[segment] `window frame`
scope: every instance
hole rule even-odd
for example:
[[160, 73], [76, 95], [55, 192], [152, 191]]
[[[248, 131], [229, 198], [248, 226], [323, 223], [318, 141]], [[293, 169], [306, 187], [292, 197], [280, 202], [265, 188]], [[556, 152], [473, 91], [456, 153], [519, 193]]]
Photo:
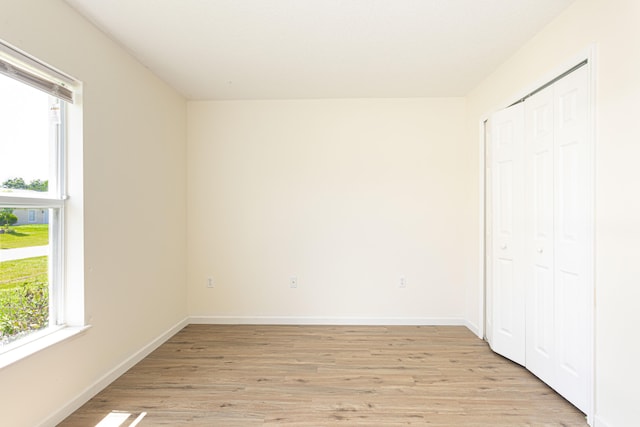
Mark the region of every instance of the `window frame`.
[[[82, 107], [80, 103], [82, 86], [80, 82], [32, 57], [0, 40], [0, 73], [49, 94], [55, 102], [49, 104], [50, 109], [57, 104], [58, 111], [49, 111], [58, 119], [50, 127], [50, 164], [56, 166], [50, 170], [48, 192], [23, 194], [0, 193], [0, 207], [46, 210], [49, 227], [48, 275], [49, 293], [49, 322], [47, 327], [32, 332], [0, 347], [0, 370], [34, 353], [71, 337], [88, 329], [84, 316], [84, 272], [82, 184]], [[72, 222], [67, 215], [69, 200], [67, 183], [70, 175], [73, 181], [74, 198], [71, 202]], [[67, 221], [73, 224], [71, 245], [67, 238], [70, 232], [66, 228]], [[69, 153], [70, 142], [73, 152]], [[71, 153], [72, 163], [68, 161]]]
[[[56, 123], [50, 123], [50, 127], [56, 126], [49, 133], [49, 162], [53, 167], [48, 178], [51, 187], [47, 193], [31, 192], [27, 194], [21, 193], [16, 194], [0, 192], [0, 208], [17, 208], [27, 210], [27, 223], [31, 222], [28, 212], [46, 208], [49, 212], [49, 240], [47, 257], [48, 263], [48, 325], [42, 329], [33, 331], [8, 343], [0, 345], [0, 355], [20, 345], [22, 341], [29, 342], [29, 336], [36, 334], [46, 334], [65, 326], [64, 305], [65, 284], [64, 279], [64, 216], [66, 193], [64, 161], [66, 144], [64, 139], [66, 123], [66, 106], [64, 100], [59, 100], [54, 104], [58, 106], [59, 118]], [[50, 102], [50, 108], [54, 105]]]

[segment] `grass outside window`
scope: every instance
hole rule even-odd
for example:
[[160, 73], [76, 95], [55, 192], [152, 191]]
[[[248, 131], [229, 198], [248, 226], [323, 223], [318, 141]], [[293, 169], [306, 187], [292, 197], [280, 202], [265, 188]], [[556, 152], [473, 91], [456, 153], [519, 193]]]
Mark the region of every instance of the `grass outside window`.
[[[34, 257], [0, 262], [0, 345], [11, 342], [30, 332], [48, 327], [49, 312], [48, 257], [43, 256]], [[16, 226], [11, 227], [12, 232], [0, 234], [0, 251], [14, 249], [48, 245], [49, 237], [49, 230], [47, 224]]]
[[36, 224], [34, 225], [23, 225], [10, 227], [11, 232], [0, 234], [0, 250], [5, 249], [12, 249], [26, 247], [47, 245], [49, 242], [49, 228], [48, 224]]

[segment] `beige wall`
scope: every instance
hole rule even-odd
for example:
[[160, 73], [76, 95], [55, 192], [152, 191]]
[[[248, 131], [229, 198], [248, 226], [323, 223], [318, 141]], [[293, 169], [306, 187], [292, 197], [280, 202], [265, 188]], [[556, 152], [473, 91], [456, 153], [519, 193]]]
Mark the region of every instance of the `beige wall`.
[[[93, 327], [83, 335], [55, 346], [0, 371], [0, 424], [8, 426], [33, 426], [45, 420], [126, 359], [186, 317], [186, 238], [184, 233], [186, 216], [186, 105], [184, 99], [155, 77], [60, 0], [0, 0], [0, 38], [84, 81], [84, 245], [86, 318]], [[74, 204], [79, 195], [71, 193]]]
[[[465, 188], [471, 178], [460, 157], [469, 157], [463, 144], [465, 109], [464, 98], [437, 99], [385, 99], [188, 102], [188, 171], [189, 307], [190, 315], [288, 321], [388, 321], [462, 321], [464, 306], [461, 266], [471, 262], [459, 257], [459, 247], [466, 244], [458, 225], [466, 213]], [[209, 275], [215, 279], [216, 288], [207, 290], [204, 281]], [[289, 289], [290, 276], [298, 277], [298, 289]], [[407, 289], [398, 289], [399, 277], [406, 276]]]
[[[640, 297], [640, 200], [637, 189], [640, 178], [640, 129], [637, 125], [640, 99], [640, 3], [636, 0], [578, 0], [508, 61], [498, 69], [468, 96], [468, 148], [478, 154], [478, 126], [481, 116], [505, 105], [523, 90], [547, 76], [594, 42], [597, 50], [596, 67], [597, 79], [596, 102], [596, 256], [595, 267], [596, 289], [596, 425], [614, 427], [635, 426], [639, 421], [637, 413], [638, 400], [637, 385], [640, 381], [640, 342], [636, 339], [635, 326], [640, 323], [640, 312], [637, 308]], [[471, 322], [479, 322], [476, 270], [470, 272], [467, 313]], [[477, 156], [472, 164], [477, 170]]]

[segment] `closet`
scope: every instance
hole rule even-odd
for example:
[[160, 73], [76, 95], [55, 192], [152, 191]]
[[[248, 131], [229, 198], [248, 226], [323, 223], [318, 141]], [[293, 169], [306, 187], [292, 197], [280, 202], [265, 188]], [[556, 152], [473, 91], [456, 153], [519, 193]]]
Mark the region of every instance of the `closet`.
[[585, 413], [589, 413], [593, 383], [593, 162], [589, 128], [588, 66], [581, 66], [514, 105], [491, 116], [488, 122], [487, 169], [487, 291], [486, 312], [487, 338], [494, 351], [524, 366]]

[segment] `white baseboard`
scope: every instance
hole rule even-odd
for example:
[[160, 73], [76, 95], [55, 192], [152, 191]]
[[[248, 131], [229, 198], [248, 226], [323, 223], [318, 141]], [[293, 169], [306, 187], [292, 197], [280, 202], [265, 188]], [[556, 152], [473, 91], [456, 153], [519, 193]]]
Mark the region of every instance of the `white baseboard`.
[[610, 424], [606, 422], [601, 418], [597, 415], [596, 416], [595, 414], [594, 419], [593, 427], [612, 427], [611, 424]]
[[464, 326], [465, 326], [472, 332], [477, 336], [482, 339], [484, 337], [480, 336], [479, 330], [479, 327], [475, 324], [467, 320], [464, 321]]
[[90, 399], [147, 356], [174, 335], [182, 329], [189, 323], [188, 318], [185, 318], [172, 327], [126, 359], [94, 383], [88, 387], [76, 397], [63, 406], [40, 424], [41, 427], [55, 426], [74, 412]]
[[191, 316], [188, 323], [197, 324], [242, 324], [271, 325], [411, 325], [424, 326], [439, 325], [466, 326], [465, 320], [457, 318], [426, 318], [402, 317], [334, 317], [290, 316]]

